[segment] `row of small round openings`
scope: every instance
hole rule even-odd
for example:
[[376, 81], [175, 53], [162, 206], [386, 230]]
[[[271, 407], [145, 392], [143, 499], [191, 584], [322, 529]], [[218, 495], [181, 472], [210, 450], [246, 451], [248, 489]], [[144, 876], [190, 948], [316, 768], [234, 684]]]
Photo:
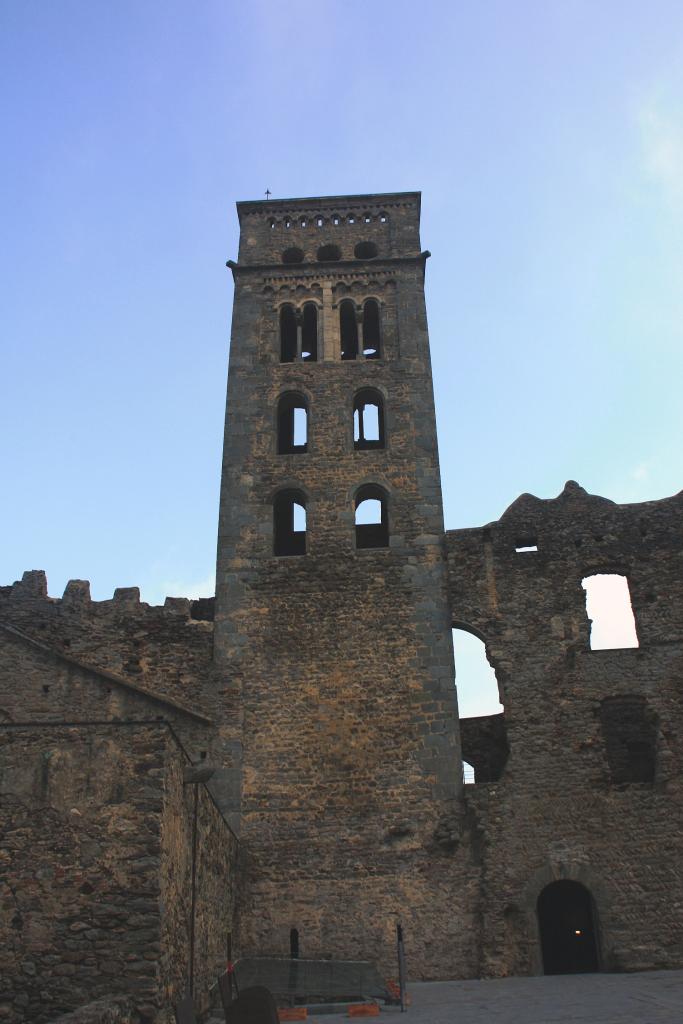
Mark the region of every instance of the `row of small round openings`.
[[296, 264], [304, 262], [304, 253], [300, 248], [292, 247], [285, 250], [282, 254], [282, 260], [283, 264]]
[[367, 241], [363, 241], [356, 244], [354, 248], [354, 254], [357, 259], [374, 259], [378, 254], [378, 249], [374, 242]]
[[[377, 246], [372, 242], [359, 242], [354, 249], [354, 254], [357, 259], [367, 260], [376, 258], [378, 254]], [[330, 244], [323, 246], [318, 250], [317, 259], [321, 262], [327, 262], [341, 259], [341, 253], [338, 247]], [[304, 251], [297, 247], [290, 247], [282, 253], [282, 264], [296, 264], [303, 263], [305, 258]]]
[[[345, 220], [348, 224], [353, 225], [359, 220], [366, 224], [370, 224], [374, 218], [370, 213], [364, 213], [361, 218], [356, 218], [355, 214], [350, 214], [345, 218], [337, 214], [333, 215], [330, 222], [335, 226], [340, 226]], [[282, 222], [285, 229], [290, 229], [295, 226], [294, 220], [288, 216]], [[314, 220], [315, 224], [318, 228], [322, 228], [325, 224], [325, 218], [322, 216], [317, 216]], [[385, 212], [381, 212], [376, 219], [383, 224], [388, 223], [388, 216]], [[269, 226], [271, 230], [276, 228], [278, 221], [274, 218], [270, 218], [269, 222]], [[302, 217], [299, 222], [299, 226], [304, 229], [308, 226], [308, 222], [306, 218]]]

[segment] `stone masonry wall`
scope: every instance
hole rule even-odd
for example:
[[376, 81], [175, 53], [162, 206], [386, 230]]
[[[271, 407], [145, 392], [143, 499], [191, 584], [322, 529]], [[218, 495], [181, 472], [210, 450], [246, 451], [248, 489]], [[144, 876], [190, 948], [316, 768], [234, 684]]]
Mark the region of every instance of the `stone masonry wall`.
[[[164, 717], [171, 721], [194, 758], [204, 751], [216, 768], [210, 785], [216, 798], [225, 808], [236, 771], [233, 748], [223, 738], [236, 736], [239, 714], [229, 676], [217, 680], [213, 670], [213, 599], [168, 598], [162, 608], [140, 603], [137, 588], [119, 589], [111, 601], [91, 602], [87, 581], [70, 581], [61, 600], [48, 597], [45, 573], [33, 570], [12, 586], [0, 587], [0, 645], [12, 645], [12, 667], [5, 666], [5, 698], [2, 692], [2, 666], [0, 662], [0, 721], [4, 713], [14, 720], [50, 717], [63, 719], [67, 713], [77, 720], [131, 717]], [[89, 666], [114, 679], [103, 682], [98, 691], [95, 675], [86, 697], [82, 684], [75, 685]], [[20, 638], [11, 636], [14, 629], [35, 645], [25, 644], [26, 654], [19, 653]], [[41, 678], [36, 663], [41, 645], [46, 678]], [[208, 728], [218, 710], [221, 717], [221, 732]], [[60, 702], [71, 692], [71, 712]]]
[[[681, 674], [683, 667], [683, 496], [625, 507], [590, 495], [571, 482], [557, 500], [543, 501], [524, 494], [499, 521], [479, 530], [451, 531], [448, 537], [453, 622], [480, 635], [498, 675], [509, 754], [499, 780], [466, 787], [466, 803], [474, 826], [482, 878], [478, 918], [479, 973], [487, 976], [541, 972], [536, 901], [545, 884], [562, 877], [582, 882], [592, 892], [598, 917], [603, 968], [610, 970], [679, 967], [683, 964], [683, 875], [678, 847], [683, 829]], [[633, 709], [635, 697], [644, 698], [656, 736], [654, 781], [617, 783], [612, 779], [601, 709], [616, 696], [626, 696], [625, 707]], [[591, 650], [582, 579], [595, 572], [624, 574], [628, 580], [640, 646], [632, 649]], [[469, 741], [481, 748], [486, 730], [478, 719]], [[500, 742], [500, 722], [489, 733], [493, 743]], [[533, 545], [537, 551], [517, 552], [516, 547]]]
[[228, 934], [237, 935], [236, 913], [241, 874], [239, 845], [206, 787], [201, 784], [183, 784], [185, 762], [178, 757], [176, 749], [169, 743], [165, 779], [160, 882], [162, 915], [161, 928], [160, 990], [164, 1006], [171, 1007], [184, 993], [189, 983], [191, 947], [193, 826], [196, 800], [196, 827], [194, 973], [193, 999], [198, 1012], [206, 1009], [210, 1003], [209, 991], [226, 965]]
[[234, 929], [239, 847], [204, 785], [182, 785], [189, 760], [166, 724], [75, 725], [52, 723], [29, 726], [0, 726], [1, 865], [0, 878], [0, 1020], [41, 1024], [91, 1001], [120, 994], [130, 997], [143, 1023], [172, 1024], [174, 1002], [184, 993], [189, 977], [190, 924], [192, 903], [192, 844], [195, 790], [197, 795], [197, 838], [195, 931], [195, 1001], [206, 1008], [209, 988], [224, 963], [226, 934]]
[[166, 720], [172, 723], [195, 759], [208, 749], [212, 722], [207, 717], [136, 688], [112, 674], [90, 669], [15, 630], [0, 623], [0, 720], [19, 722], [70, 722], [141, 721]]
[[166, 736], [166, 726], [68, 726], [56, 725], [0, 726], [2, 813], [0, 817], [2, 859], [0, 941], [0, 1008], [9, 1024], [27, 1021], [41, 1024], [94, 999], [122, 992], [131, 994], [146, 1019], [153, 1020], [157, 987], [156, 963], [159, 953], [159, 843]]
[[[316, 200], [323, 227], [311, 225], [308, 201], [240, 205], [241, 239], [233, 319], [220, 522], [215, 634], [216, 669], [230, 678], [241, 708], [241, 828], [251, 859], [242, 932], [243, 951], [288, 954], [290, 928], [298, 928], [303, 956], [370, 957], [394, 973], [395, 922], [406, 914], [420, 939], [412, 963], [417, 972], [451, 971], [469, 956], [466, 939], [452, 924], [454, 912], [467, 916], [468, 878], [449, 879], [452, 849], [460, 841], [459, 798], [461, 783], [440, 486], [419, 235], [419, 195], [349, 199], [335, 225], [336, 200]], [[382, 332], [381, 359], [340, 360], [339, 303], [349, 297], [360, 307], [367, 295], [380, 301]], [[280, 363], [279, 309], [283, 301], [300, 305], [308, 299], [319, 304], [318, 362]], [[273, 496], [282, 487], [298, 487], [307, 497], [307, 553], [299, 558], [273, 555]], [[354, 493], [368, 482], [382, 486], [388, 494], [389, 548], [355, 549]], [[305, 395], [310, 408], [307, 452], [277, 455], [275, 422], [278, 397], [288, 390]], [[384, 395], [387, 437], [386, 449], [354, 450], [353, 395], [369, 385]], [[374, 260], [354, 259], [355, 246], [361, 240], [375, 240], [379, 253]], [[301, 245], [305, 262], [296, 266], [282, 265], [282, 246]], [[339, 245], [339, 261], [316, 263], [317, 245]], [[297, 226], [270, 228], [274, 208], [280, 219], [297, 214]], [[370, 211], [371, 223], [347, 220], [353, 205]], [[430, 944], [437, 920], [449, 943]]]
[[138, 588], [120, 588], [110, 601], [91, 601], [88, 581], [70, 580], [61, 599], [48, 598], [45, 573], [33, 570], [12, 586], [0, 587], [0, 621], [20, 629], [36, 640], [72, 658], [123, 677], [141, 688], [200, 712], [208, 713], [211, 688], [209, 680], [212, 656], [213, 630], [212, 622], [194, 616], [212, 616], [212, 608], [204, 601], [168, 598], [164, 606], [156, 607], [141, 603]]

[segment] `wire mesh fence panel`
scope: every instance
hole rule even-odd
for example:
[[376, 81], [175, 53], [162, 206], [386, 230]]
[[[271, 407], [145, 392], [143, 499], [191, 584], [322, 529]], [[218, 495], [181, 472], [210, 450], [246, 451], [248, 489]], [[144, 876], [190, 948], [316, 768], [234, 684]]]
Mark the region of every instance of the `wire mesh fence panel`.
[[385, 1000], [390, 997], [385, 984], [374, 964], [362, 961], [311, 960], [270, 957], [250, 957], [238, 960], [235, 965], [235, 975], [240, 989], [257, 985], [265, 986], [279, 999], [306, 1001], [339, 1001], [372, 998]]

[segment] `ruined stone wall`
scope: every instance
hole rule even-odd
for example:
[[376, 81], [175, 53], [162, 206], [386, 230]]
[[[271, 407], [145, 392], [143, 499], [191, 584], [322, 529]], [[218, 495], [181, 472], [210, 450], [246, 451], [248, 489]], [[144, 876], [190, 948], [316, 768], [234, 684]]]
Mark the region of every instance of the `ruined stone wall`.
[[[62, 599], [49, 598], [45, 573], [33, 570], [12, 586], [0, 587], [0, 644], [12, 643], [12, 629], [35, 641], [33, 652], [21, 655], [16, 637], [4, 674], [6, 699], [2, 698], [3, 672], [0, 664], [0, 714], [18, 720], [49, 717], [100, 720], [125, 717], [166, 718], [172, 722], [194, 758], [204, 751], [216, 768], [210, 787], [223, 807], [237, 771], [234, 761], [234, 745], [224, 742], [227, 735], [234, 741], [240, 716], [229, 674], [223, 673], [218, 681], [213, 673], [213, 599], [168, 598], [162, 608], [140, 603], [137, 588], [117, 590], [112, 601], [91, 602], [86, 581], [70, 581]], [[98, 690], [90, 688], [88, 699], [76, 679], [83, 680], [83, 667], [91, 667], [112, 678]], [[39, 645], [45, 647], [43, 662], [45, 678], [37, 671], [36, 660]], [[208, 721], [220, 711], [221, 737]], [[136, 689], [148, 700], [134, 698]]]
[[56, 725], [0, 726], [2, 805], [0, 819], [2, 856], [0, 942], [0, 1004], [7, 1022], [45, 1022], [97, 998], [125, 991], [152, 1020], [156, 995], [156, 960], [159, 954], [159, 844], [166, 737], [165, 726], [64, 726]]
[[[242, 236], [236, 280], [220, 522], [215, 638], [216, 664], [239, 690], [242, 719], [242, 831], [251, 863], [243, 935], [244, 951], [288, 953], [290, 928], [298, 928], [302, 955], [365, 956], [383, 961], [394, 974], [394, 924], [401, 914], [415, 915], [426, 942], [437, 916], [448, 933], [454, 904], [461, 908], [463, 887], [444, 878], [442, 852], [456, 841], [460, 767], [449, 620], [445, 589], [445, 557], [437, 449], [419, 239], [418, 196], [394, 196], [386, 223], [379, 219], [388, 199], [368, 196], [357, 206], [370, 208], [378, 255], [374, 260], [354, 260], [355, 244], [365, 238], [364, 222], [334, 224], [335, 202], [325, 201], [325, 227], [269, 228], [272, 204], [240, 204]], [[340, 360], [339, 303], [350, 296], [359, 307], [368, 295], [380, 301], [383, 334], [380, 359]], [[278, 316], [283, 301], [300, 305], [307, 299], [320, 304], [318, 362], [280, 363]], [[273, 496], [282, 487], [299, 487], [307, 501], [307, 553], [303, 557], [273, 555]], [[356, 550], [354, 527], [354, 493], [367, 482], [381, 485], [388, 493], [390, 547]], [[386, 449], [354, 450], [353, 395], [368, 385], [383, 394], [388, 435]], [[276, 410], [279, 396], [289, 390], [305, 395], [310, 408], [307, 452], [277, 455]], [[452, 969], [457, 957], [443, 942], [440, 949], [416, 952], [415, 970]], [[280, 261], [284, 233], [304, 250], [304, 264], [289, 267]], [[315, 263], [315, 245], [338, 244], [342, 259], [328, 264]], [[307, 203], [282, 203], [278, 217], [309, 218]], [[466, 960], [466, 938], [453, 936]]]
[[[476, 943], [480, 951], [479, 972], [493, 975], [535, 973], [541, 970], [535, 900], [545, 885], [557, 878], [581, 881], [593, 894], [599, 923], [603, 968], [614, 970], [682, 966], [683, 938], [680, 910], [683, 888], [678, 847], [683, 826], [681, 671], [683, 664], [683, 566], [682, 497], [622, 507], [569, 484], [558, 500], [542, 501], [525, 494], [498, 521], [481, 530], [449, 531], [448, 540], [453, 623], [470, 629], [485, 641], [489, 659], [497, 671], [509, 754], [498, 780], [466, 787], [466, 802], [477, 839], [476, 848], [482, 875]], [[628, 579], [640, 646], [632, 649], [591, 650], [582, 579], [595, 572], [624, 574]], [[642, 737], [654, 736], [654, 775], [651, 781], [622, 782], [609, 749], [614, 741], [605, 731], [621, 707], [625, 741], [633, 736], [634, 716], [646, 708]], [[463, 723], [464, 749], [481, 752], [487, 732], [493, 746], [501, 743], [501, 721], [486, 725], [481, 719]], [[516, 547], [536, 545], [537, 551], [517, 552]]]
[[19, 628], [35, 639], [72, 658], [121, 676], [143, 689], [208, 714], [212, 689], [209, 679], [212, 655], [213, 623], [195, 616], [212, 616], [212, 608], [207, 601], [168, 598], [164, 607], [155, 607], [140, 602], [137, 588], [119, 589], [110, 601], [91, 601], [87, 581], [70, 581], [61, 600], [48, 597], [45, 573], [25, 572], [23, 579], [12, 586], [0, 587], [0, 621]]
[[0, 623], [0, 714], [3, 721], [25, 722], [40, 722], [171, 721], [195, 760], [208, 753], [212, 720], [134, 687], [113, 674], [92, 670], [15, 630]]
[[190, 974], [191, 940], [193, 831], [196, 812], [193, 996], [197, 1012], [203, 1011], [209, 1006], [209, 991], [226, 966], [228, 934], [237, 935], [237, 906], [242, 874], [239, 845], [206, 787], [201, 784], [183, 784], [185, 765], [170, 745], [166, 768], [162, 833], [160, 890], [162, 915], [161, 926], [160, 988], [164, 1004], [170, 1006], [182, 996], [187, 988]]
[[[4, 1021], [43, 1023], [93, 1000], [121, 993], [130, 996], [143, 1021], [171, 1024], [174, 1002], [182, 995], [189, 978], [192, 851], [195, 785], [182, 786], [189, 759], [166, 724], [72, 725], [48, 723], [29, 726], [0, 726], [1, 839], [0, 1000]], [[208, 990], [224, 961], [226, 931], [234, 930], [238, 845], [204, 786], [197, 788], [197, 898], [195, 910], [195, 996], [198, 1006], [207, 1006]]]

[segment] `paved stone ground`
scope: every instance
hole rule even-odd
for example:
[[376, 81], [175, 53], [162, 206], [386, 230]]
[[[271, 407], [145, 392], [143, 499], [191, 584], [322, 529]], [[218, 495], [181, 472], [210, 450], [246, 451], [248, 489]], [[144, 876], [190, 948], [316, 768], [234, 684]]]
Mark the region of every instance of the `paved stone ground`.
[[[380, 1019], [390, 1024], [681, 1024], [683, 1020], [683, 971], [660, 971], [634, 974], [603, 974], [503, 979], [496, 980], [419, 983], [409, 986], [413, 1004], [404, 1015], [392, 1008], [383, 1010]], [[331, 1024], [350, 1020], [346, 1015], [309, 1016], [309, 1024]]]

